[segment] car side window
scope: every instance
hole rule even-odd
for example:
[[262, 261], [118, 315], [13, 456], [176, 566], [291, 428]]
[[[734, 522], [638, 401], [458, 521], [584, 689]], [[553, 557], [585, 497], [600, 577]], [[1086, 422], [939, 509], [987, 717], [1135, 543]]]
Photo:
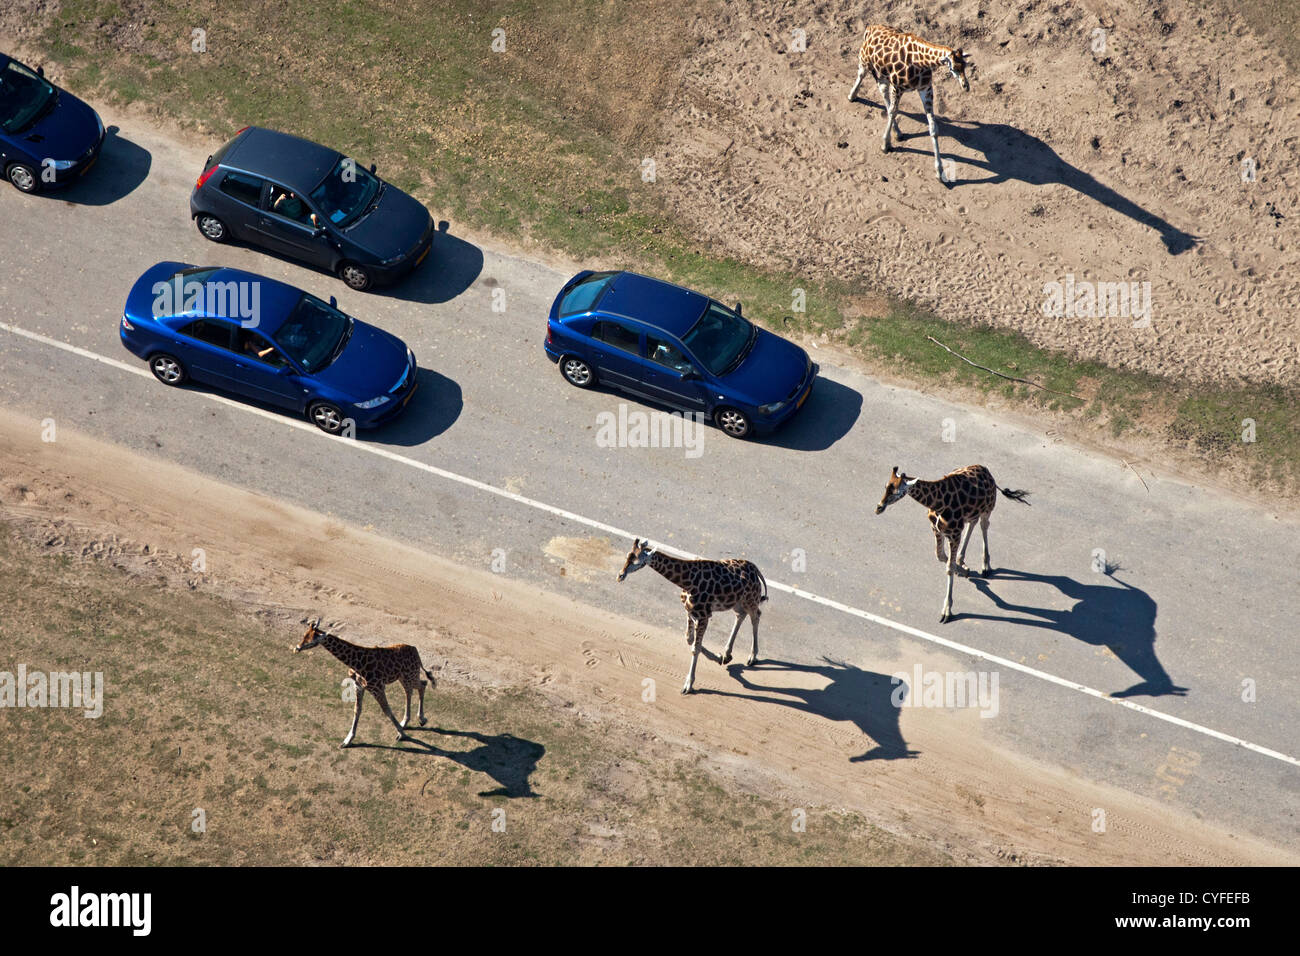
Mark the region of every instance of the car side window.
[[201, 319], [190, 323], [179, 330], [181, 334], [227, 350], [231, 349], [232, 341], [233, 326], [209, 319]]
[[305, 201], [295, 193], [273, 184], [271, 187], [268, 207], [270, 211], [307, 227], [316, 228], [319, 224], [318, 218]]
[[679, 372], [690, 372], [695, 371], [694, 366], [675, 345], [663, 339], [647, 334], [647, 355], [650, 360]]
[[284, 356], [273, 344], [260, 334], [248, 328], [241, 327], [237, 333], [237, 351], [242, 357], [252, 359], [274, 368], [286, 367], [288, 363]]
[[608, 321], [599, 321], [593, 329], [592, 337], [615, 348], [635, 354], [639, 354], [639, 333], [614, 322]]
[[259, 206], [263, 185], [263, 181], [259, 178], [232, 171], [226, 173], [219, 187], [222, 192], [255, 208]]

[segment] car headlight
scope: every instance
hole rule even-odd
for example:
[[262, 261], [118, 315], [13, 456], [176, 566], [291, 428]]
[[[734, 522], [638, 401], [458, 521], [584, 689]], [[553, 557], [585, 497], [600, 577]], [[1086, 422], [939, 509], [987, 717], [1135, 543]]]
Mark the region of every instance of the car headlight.
[[416, 360], [413, 352], [408, 346], [407, 350], [408, 366], [413, 368], [416, 364]]
[[58, 171], [65, 171], [71, 169], [76, 161], [70, 160], [51, 160], [46, 161], [45, 165]]
[[381, 406], [390, 400], [389, 396], [385, 395], [366, 401], [355, 403], [355, 407], [362, 409], [369, 409]]
[[765, 416], [775, 414], [787, 405], [788, 401], [782, 401], [758, 407], [758, 412]]
[[105, 134], [105, 128], [103, 124], [102, 119], [96, 113], [96, 119], [98, 131], [98, 136], [101, 137]]

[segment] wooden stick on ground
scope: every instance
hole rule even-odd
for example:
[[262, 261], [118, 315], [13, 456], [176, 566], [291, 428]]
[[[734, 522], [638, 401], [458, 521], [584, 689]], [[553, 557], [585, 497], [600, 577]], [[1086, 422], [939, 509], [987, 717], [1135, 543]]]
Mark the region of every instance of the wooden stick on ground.
[[932, 336], [926, 335], [927, 339], [973, 367], [977, 368], [1011, 381], [1030, 385], [1043, 390], [1073, 398], [1079, 401], [1085, 400], [1070, 393], [1058, 391], [1026, 379], [1010, 376], [974, 362], [940, 342]]

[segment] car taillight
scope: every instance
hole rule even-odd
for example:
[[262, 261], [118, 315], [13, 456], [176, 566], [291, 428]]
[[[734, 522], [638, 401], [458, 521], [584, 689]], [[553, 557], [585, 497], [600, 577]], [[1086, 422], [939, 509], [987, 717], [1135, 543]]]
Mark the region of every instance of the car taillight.
[[127, 331], [134, 331], [134, 327], [129, 321], [127, 317], [123, 314], [122, 321], [122, 327]]
[[196, 182], [196, 189], [202, 188], [206, 182], [217, 169], [219, 165], [215, 164], [203, 172]]
[[545, 341], [547, 345], [553, 344], [553, 331], [550, 325], [548, 323], [547, 330], [546, 339]]

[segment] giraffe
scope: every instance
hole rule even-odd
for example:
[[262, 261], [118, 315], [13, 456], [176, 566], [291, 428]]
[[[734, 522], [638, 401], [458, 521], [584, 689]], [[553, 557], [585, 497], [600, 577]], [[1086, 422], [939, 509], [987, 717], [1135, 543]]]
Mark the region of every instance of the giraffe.
[[989, 519], [995, 505], [997, 491], [1010, 499], [1027, 505], [1028, 492], [998, 488], [988, 468], [977, 464], [954, 471], [935, 481], [926, 481], [900, 473], [896, 465], [875, 512], [878, 516], [891, 504], [909, 496], [926, 506], [936, 541], [936, 554], [939, 560], [947, 563], [947, 591], [939, 622], [944, 623], [951, 619], [953, 580], [956, 572], [968, 577], [971, 573], [964, 563], [964, 556], [977, 520], [982, 531], [983, 546], [982, 577], [991, 572], [987, 535]]
[[[301, 641], [293, 650], [297, 653], [319, 645], [350, 668], [348, 675], [356, 686], [355, 712], [351, 729], [341, 744], [341, 749], [350, 747], [357, 731], [365, 691], [369, 690], [376, 698], [383, 711], [399, 730], [398, 742], [415, 739], [405, 733], [409, 722], [412, 691], [418, 688], [419, 698], [418, 720], [422, 727], [427, 723], [424, 713], [425, 675], [429, 686], [436, 686], [434, 675], [423, 667], [417, 648], [406, 644], [372, 647], [355, 645], [321, 629], [319, 617], [310, 623]], [[398, 723], [387, 701], [384, 687], [395, 681], [400, 681], [406, 694], [406, 706], [403, 718]]]
[[693, 652], [688, 673], [681, 694], [692, 693], [698, 657], [703, 647], [703, 640], [711, 615], [715, 612], [736, 611], [737, 617], [723, 654], [716, 659], [724, 666], [731, 662], [733, 645], [745, 617], [750, 617], [753, 633], [753, 645], [746, 666], [753, 666], [757, 660], [759, 623], [762, 603], [768, 600], [766, 581], [758, 568], [748, 560], [732, 559], [718, 561], [677, 558], [664, 554], [638, 537], [618, 577], [620, 583], [631, 573], [647, 565], [682, 589], [680, 599], [688, 615], [686, 639]]
[[887, 119], [881, 150], [889, 153], [891, 130], [896, 141], [901, 139], [897, 125], [898, 104], [902, 94], [914, 90], [918, 92], [927, 120], [928, 129], [934, 151], [936, 172], [941, 182], [948, 186], [943, 170], [937, 139], [937, 125], [933, 110], [933, 73], [935, 68], [944, 67], [960, 84], [964, 92], [970, 90], [965, 71], [972, 61], [964, 55], [960, 48], [951, 48], [930, 43], [912, 34], [906, 34], [878, 24], [868, 26], [859, 54], [859, 66], [857, 78], [848, 96], [849, 102], [853, 102], [865, 76], [869, 72], [877, 84]]

